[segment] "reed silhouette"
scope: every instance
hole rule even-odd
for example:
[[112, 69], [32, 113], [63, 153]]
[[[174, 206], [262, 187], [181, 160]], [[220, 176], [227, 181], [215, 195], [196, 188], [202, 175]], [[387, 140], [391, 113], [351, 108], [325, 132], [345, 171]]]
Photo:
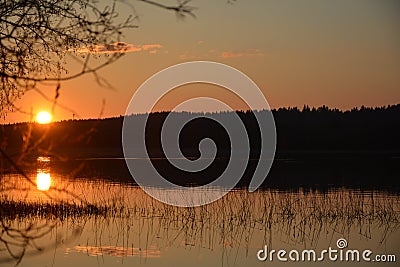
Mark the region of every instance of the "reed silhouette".
[[[56, 198], [18, 197], [7, 199], [7, 194], [1, 191], [1, 209], [0, 262], [12, 262], [19, 264], [26, 255], [42, 253], [47, 250], [59, 245], [62, 238], [69, 247], [68, 251], [78, 253], [83, 252], [93, 256], [110, 255], [117, 257], [127, 257], [136, 256], [145, 258], [160, 257], [168, 247], [192, 247], [221, 253], [221, 264], [235, 264], [239, 252], [249, 257], [254, 256], [247, 254], [255, 247], [260, 247], [265, 244], [271, 247], [277, 238], [288, 245], [313, 248], [328, 237], [335, 234], [345, 236], [351, 242], [350, 233], [357, 233], [358, 237], [367, 240], [377, 240], [384, 245], [388, 237], [400, 229], [400, 221], [399, 195], [379, 191], [331, 190], [327, 192], [311, 191], [302, 189], [294, 191], [262, 190], [252, 193], [242, 189], [233, 191], [218, 201], [206, 206], [187, 208], [170, 206], [157, 201], [148, 196], [138, 187], [104, 181], [76, 180], [64, 180], [48, 192], [51, 196], [54, 189]], [[73, 240], [81, 235], [84, 231], [94, 233], [87, 237], [87, 244], [76, 246]], [[67, 188], [85, 200], [79, 200], [67, 194], [61, 195], [57, 193]], [[27, 182], [20, 176], [20, 183], [13, 190], [26, 189]], [[2, 181], [2, 189], [15, 178]]]

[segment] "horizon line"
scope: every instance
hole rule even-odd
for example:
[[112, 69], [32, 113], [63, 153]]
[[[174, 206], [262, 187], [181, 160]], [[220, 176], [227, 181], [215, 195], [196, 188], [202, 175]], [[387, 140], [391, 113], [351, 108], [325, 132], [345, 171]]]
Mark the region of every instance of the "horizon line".
[[[267, 111], [276, 112], [280, 111], [303, 112], [315, 112], [323, 110], [333, 112], [341, 112], [339, 113], [353, 112], [365, 110], [387, 109], [399, 106], [400, 108], [400, 103], [395, 104], [391, 104], [380, 106], [368, 106], [362, 105], [359, 107], [354, 107], [350, 109], [346, 109], [332, 108], [326, 105], [322, 105], [317, 107], [304, 104], [303, 107], [295, 106], [287, 106], [276, 108], [270, 109]], [[237, 112], [247, 113], [248, 112], [262, 112], [268, 109], [256, 110], [252, 110], [248, 109], [246, 110], [232, 110], [210, 111], [167, 111], [169, 110], [156, 111], [148, 113], [140, 113], [122, 114], [114, 116], [106, 117], [90, 118], [78, 118], [66, 119], [53, 121], [50, 123], [55, 123], [73, 121], [98, 120], [103, 120], [119, 118], [123, 117], [136, 116], [156, 114], [169, 113], [173, 113], [178, 114], [182, 113], [197, 114], [217, 114]], [[38, 123], [34, 121], [19, 121], [21, 122], [16, 122], [0, 123], [1, 126], [6, 125], [14, 125], [28, 123]]]

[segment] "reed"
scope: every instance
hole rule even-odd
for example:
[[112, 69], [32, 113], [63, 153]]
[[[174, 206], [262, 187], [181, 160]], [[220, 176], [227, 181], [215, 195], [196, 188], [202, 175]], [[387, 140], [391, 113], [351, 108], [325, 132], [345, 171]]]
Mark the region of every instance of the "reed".
[[[335, 233], [346, 236], [351, 232], [358, 232], [361, 237], [369, 239], [377, 238], [382, 242], [392, 233], [400, 230], [400, 199], [399, 195], [378, 191], [360, 191], [344, 188], [325, 192], [301, 190], [293, 191], [261, 190], [251, 193], [244, 189], [234, 190], [216, 202], [204, 206], [187, 208], [170, 206], [159, 202], [150, 197], [137, 187], [100, 181], [75, 180], [62, 183], [54, 183], [58, 186], [48, 190], [48, 199], [39, 193], [30, 195], [0, 194], [0, 210], [3, 233], [0, 237], [0, 245], [7, 233], [3, 228], [13, 225], [15, 229], [26, 231], [27, 227], [39, 227], [39, 221], [43, 224], [51, 225], [49, 233], [54, 232], [54, 225], [70, 225], [91, 231], [92, 243], [100, 246], [111, 242], [126, 248], [138, 243], [146, 252], [154, 243], [160, 249], [172, 246], [184, 246], [223, 251], [223, 261], [235, 262], [239, 250], [247, 253], [251, 247], [259, 247], [264, 244], [272, 245], [273, 240], [278, 237], [282, 241], [288, 244], [315, 247], [322, 236]], [[20, 183], [19, 188], [25, 188], [26, 184]], [[78, 199], [67, 194], [71, 191]]]

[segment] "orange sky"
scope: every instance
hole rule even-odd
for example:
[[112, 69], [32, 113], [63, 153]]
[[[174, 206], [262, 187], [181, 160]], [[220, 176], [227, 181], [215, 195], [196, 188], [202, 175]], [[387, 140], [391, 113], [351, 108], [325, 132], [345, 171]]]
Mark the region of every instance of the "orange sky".
[[[122, 59], [100, 71], [101, 76], [113, 85], [114, 89], [100, 87], [91, 75], [62, 83], [59, 102], [69, 110], [57, 107], [54, 112], [54, 120], [70, 119], [74, 116], [81, 118], [90, 118], [118, 116], [124, 113], [130, 99], [140, 84], [157, 72], [174, 64], [195, 60], [207, 60], [219, 62], [235, 67], [249, 76], [259, 86], [272, 107], [309, 105], [314, 106], [326, 105], [343, 109], [364, 105], [377, 106], [400, 103], [400, 12], [400, 1], [345, 0], [333, 1], [274, 1], [258, 0], [248, 1], [240, 0], [231, 5], [222, 0], [209, 1], [194, 1], [190, 4], [199, 7], [195, 12], [197, 19], [178, 20], [173, 13], [140, 3], [133, 3], [141, 19], [137, 22], [139, 29], [126, 30], [124, 40], [128, 52]], [[209, 96], [223, 100], [235, 108], [240, 108], [241, 104], [219, 87], [190, 85], [176, 90], [158, 104], [157, 109], [168, 110], [180, 101], [196, 96]], [[28, 92], [16, 104], [26, 111], [36, 113], [42, 110], [51, 110], [52, 104], [34, 92]], [[29, 121], [31, 116], [15, 112], [8, 114], [3, 123], [22, 121]], [[41, 87], [43, 91], [52, 98], [55, 85]], [[119, 8], [122, 17], [133, 11], [122, 4]], [[68, 63], [68, 67], [72, 72], [79, 67]], [[95, 46], [101, 53], [108, 49], [101, 46]], [[213, 107], [203, 107], [205, 112]]]

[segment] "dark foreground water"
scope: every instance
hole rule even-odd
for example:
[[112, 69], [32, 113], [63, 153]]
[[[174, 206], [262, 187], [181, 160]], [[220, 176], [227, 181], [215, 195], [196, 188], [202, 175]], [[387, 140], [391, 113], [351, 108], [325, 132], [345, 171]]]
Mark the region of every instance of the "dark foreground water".
[[[400, 259], [400, 196], [396, 190], [347, 188], [337, 187], [310, 190], [306, 188], [284, 190], [268, 188], [251, 193], [244, 189], [235, 190], [216, 202], [202, 207], [190, 208], [173, 207], [154, 200], [127, 179], [114, 180], [99, 174], [82, 175], [82, 170], [86, 167], [80, 163], [73, 169], [52, 168], [50, 157], [40, 157], [36, 163], [26, 170], [27, 178], [18, 172], [2, 173], [0, 183], [0, 266], [7, 266], [105, 266], [310, 266], [328, 265], [333, 266], [398, 266]], [[266, 248], [267, 256], [261, 250]], [[103, 160], [101, 164], [107, 164], [107, 160]], [[306, 172], [298, 176], [307, 176]]]

